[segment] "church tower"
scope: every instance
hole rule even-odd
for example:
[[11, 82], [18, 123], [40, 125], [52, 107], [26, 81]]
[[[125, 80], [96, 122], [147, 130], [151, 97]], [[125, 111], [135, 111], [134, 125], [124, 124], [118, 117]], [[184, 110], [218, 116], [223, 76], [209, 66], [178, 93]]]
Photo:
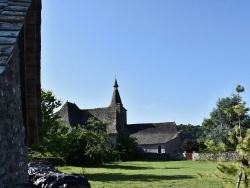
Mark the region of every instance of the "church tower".
[[116, 129], [118, 134], [126, 134], [127, 116], [127, 111], [123, 106], [121, 98], [119, 92], [118, 88], [119, 86], [117, 82], [117, 79], [115, 79], [113, 95], [112, 96], [110, 107], [116, 108]]
[[119, 87], [117, 83], [117, 79], [115, 79], [115, 82], [113, 88], [114, 86], [114, 89], [111, 102], [110, 106], [112, 106], [120, 104], [122, 107], [122, 103], [118, 89], [118, 87]]

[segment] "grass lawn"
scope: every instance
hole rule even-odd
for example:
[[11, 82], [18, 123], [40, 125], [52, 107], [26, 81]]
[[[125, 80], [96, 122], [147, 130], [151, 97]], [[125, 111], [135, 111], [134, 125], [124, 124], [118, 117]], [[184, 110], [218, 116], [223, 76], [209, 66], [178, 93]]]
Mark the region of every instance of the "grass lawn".
[[217, 167], [218, 163], [214, 162], [188, 161], [134, 161], [132, 162], [121, 162], [102, 165], [98, 167], [85, 168], [79, 167], [68, 166], [62, 167], [57, 168], [62, 171], [69, 174], [74, 173], [80, 174], [84, 176], [88, 179], [90, 183], [92, 188], [115, 188], [119, 187], [124, 188], [147, 188], [174, 187], [181, 188], [179, 187], [198, 188], [219, 188], [223, 186], [223, 181], [217, 176], [213, 176], [205, 178], [199, 178], [198, 173], [205, 175], [209, 174], [218, 173]]

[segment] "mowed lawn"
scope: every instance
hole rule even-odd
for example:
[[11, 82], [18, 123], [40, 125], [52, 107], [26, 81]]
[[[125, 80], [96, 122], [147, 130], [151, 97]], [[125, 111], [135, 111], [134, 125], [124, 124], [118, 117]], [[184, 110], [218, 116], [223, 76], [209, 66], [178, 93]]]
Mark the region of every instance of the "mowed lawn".
[[[119, 187], [124, 188], [130, 188], [165, 187], [174, 187], [181, 188], [179, 187], [198, 188], [219, 188], [223, 186], [223, 180], [213, 174], [219, 174], [217, 169], [218, 163], [214, 162], [188, 161], [134, 161], [132, 162], [122, 162], [107, 164], [97, 167], [91, 168], [67, 166], [63, 167], [58, 167], [58, 169], [66, 173], [75, 173], [83, 175], [88, 179], [92, 187], [93, 188], [115, 188]], [[209, 176], [205, 178], [201, 178], [198, 174], [209, 175]]]

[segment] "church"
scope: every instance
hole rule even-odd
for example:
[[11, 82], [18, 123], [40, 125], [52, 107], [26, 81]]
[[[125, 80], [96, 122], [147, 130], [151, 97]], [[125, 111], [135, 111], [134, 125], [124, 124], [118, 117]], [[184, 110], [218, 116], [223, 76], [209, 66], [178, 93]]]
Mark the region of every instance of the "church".
[[136, 139], [139, 148], [141, 152], [156, 153], [172, 153], [181, 152], [182, 137], [181, 134], [177, 128], [175, 122], [152, 123], [132, 124], [127, 124], [127, 111], [124, 107], [119, 93], [117, 80], [115, 78], [114, 89], [110, 105], [106, 107], [102, 108], [86, 109], [81, 109], [75, 104], [70, 102], [66, 102], [59, 111], [60, 116], [61, 116], [64, 123], [73, 126], [82, 125], [86, 123], [89, 118], [94, 118], [102, 122], [107, 122], [107, 132], [109, 136], [112, 146], [116, 146], [116, 141], [119, 135], [128, 135]]

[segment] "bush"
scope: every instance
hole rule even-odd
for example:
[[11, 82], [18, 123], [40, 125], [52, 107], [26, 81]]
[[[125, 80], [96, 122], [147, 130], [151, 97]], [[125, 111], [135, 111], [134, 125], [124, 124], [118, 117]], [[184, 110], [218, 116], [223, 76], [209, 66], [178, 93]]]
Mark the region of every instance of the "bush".
[[199, 149], [198, 143], [194, 140], [192, 140], [186, 139], [185, 141], [184, 139], [182, 146], [182, 150], [186, 151], [188, 153], [192, 153], [194, 151], [198, 151]]
[[117, 149], [119, 153], [119, 159], [124, 160], [131, 160], [136, 158], [137, 154], [137, 143], [135, 139], [130, 137], [127, 135], [121, 135], [123, 136], [119, 136], [117, 142]]

